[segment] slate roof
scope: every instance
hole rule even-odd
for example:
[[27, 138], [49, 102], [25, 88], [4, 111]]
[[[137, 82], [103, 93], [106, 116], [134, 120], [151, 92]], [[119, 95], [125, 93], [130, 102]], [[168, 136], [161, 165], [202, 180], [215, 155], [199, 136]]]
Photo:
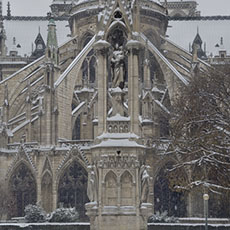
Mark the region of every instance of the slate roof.
[[220, 49], [215, 45], [220, 43], [221, 37], [223, 37], [224, 46], [228, 53], [230, 53], [230, 35], [229, 31], [230, 25], [230, 17], [227, 16], [223, 17], [218, 17], [198, 17], [194, 19], [190, 18], [185, 18], [174, 20], [169, 20], [169, 27], [167, 31], [168, 38], [175, 43], [185, 49], [189, 51], [189, 42], [192, 46], [193, 41], [197, 34], [197, 27], [199, 30], [199, 34], [203, 42], [203, 46], [205, 42], [206, 44], [207, 55], [211, 54], [216, 55]]
[[[169, 19], [169, 27], [167, 31], [167, 36], [168, 34], [170, 40], [185, 49], [189, 51], [189, 42], [192, 46], [193, 41], [197, 34], [197, 28], [199, 28], [199, 34], [203, 42], [203, 47], [205, 42], [206, 44], [207, 56], [211, 54], [216, 55], [220, 48], [216, 47], [216, 43], [220, 45], [220, 40], [223, 36], [224, 46], [228, 53], [230, 54], [230, 35], [229, 31], [230, 25], [230, 16], [218, 16], [212, 17], [196, 17], [195, 18], [187, 17], [174, 19], [172, 18]], [[40, 27], [42, 37], [46, 44], [47, 35], [47, 31], [48, 19], [44, 17], [16, 17], [12, 19], [4, 19], [4, 27], [6, 31], [7, 40], [6, 45], [8, 48], [8, 52], [13, 49], [13, 37], [16, 37], [16, 45], [20, 44], [21, 48], [17, 48], [19, 55], [25, 56], [25, 54], [29, 56], [31, 55], [32, 47], [32, 42], [35, 48], [34, 42], [38, 34], [39, 28]], [[67, 35], [70, 34], [70, 30], [68, 26], [68, 20], [67, 19], [63, 20], [56, 20], [57, 30], [58, 43], [59, 45], [63, 43], [68, 40]]]
[[[30, 56], [32, 52], [32, 42], [35, 50], [35, 44], [34, 42], [39, 32], [39, 26], [40, 28], [40, 32], [46, 44], [47, 37], [48, 21], [48, 20], [43, 18], [39, 18], [35, 20], [34, 19], [28, 20], [29, 18], [25, 17], [24, 19], [4, 20], [4, 26], [6, 33], [7, 41], [6, 39], [6, 44], [8, 52], [8, 54], [10, 50], [15, 49], [13, 46], [13, 37], [17, 38], [16, 39], [16, 45], [20, 44], [21, 48], [17, 48], [18, 54], [23, 56], [25, 55]], [[70, 34], [70, 28], [66, 26], [68, 26], [68, 21], [66, 20], [59, 20], [55, 22], [57, 30], [57, 35], [58, 43], [59, 45], [63, 43], [68, 40], [68, 39], [67, 35]]]

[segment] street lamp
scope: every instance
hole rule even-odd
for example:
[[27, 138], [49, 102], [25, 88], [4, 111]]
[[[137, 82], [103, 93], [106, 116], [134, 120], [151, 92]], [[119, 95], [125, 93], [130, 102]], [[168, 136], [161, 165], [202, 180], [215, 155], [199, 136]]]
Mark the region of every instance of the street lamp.
[[205, 223], [205, 230], [208, 230], [208, 205], [209, 195], [208, 194], [204, 194], [203, 196], [204, 204], [204, 209]]

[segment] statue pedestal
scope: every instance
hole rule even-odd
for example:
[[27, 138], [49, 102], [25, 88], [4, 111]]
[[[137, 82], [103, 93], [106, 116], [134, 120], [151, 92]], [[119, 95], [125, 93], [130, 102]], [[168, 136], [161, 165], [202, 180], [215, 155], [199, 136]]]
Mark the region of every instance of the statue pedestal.
[[87, 214], [90, 218], [91, 230], [147, 230], [147, 221], [145, 217], [143, 218], [142, 214], [139, 209], [133, 206], [124, 206], [120, 207], [114, 206], [107, 206], [103, 207], [101, 214], [99, 214], [98, 210], [95, 206], [91, 206], [87, 204], [86, 203]]
[[121, 88], [117, 87], [118, 88], [111, 88], [110, 93], [111, 91], [112, 101], [112, 116], [114, 116], [118, 114], [122, 116], [125, 116], [124, 99], [123, 100], [124, 94], [125, 94]]
[[[119, 140], [104, 139], [98, 144], [92, 147], [93, 161], [97, 170], [98, 180], [98, 193], [97, 202], [93, 202], [86, 204], [87, 215], [89, 216], [91, 225], [91, 230], [147, 230], [147, 219], [152, 213], [152, 204], [144, 203], [141, 201], [143, 197], [148, 197], [148, 180], [144, 180], [147, 176], [146, 166], [141, 164], [143, 161], [145, 152], [145, 148], [134, 140], [120, 138]], [[126, 145], [122, 145], [123, 142]]]

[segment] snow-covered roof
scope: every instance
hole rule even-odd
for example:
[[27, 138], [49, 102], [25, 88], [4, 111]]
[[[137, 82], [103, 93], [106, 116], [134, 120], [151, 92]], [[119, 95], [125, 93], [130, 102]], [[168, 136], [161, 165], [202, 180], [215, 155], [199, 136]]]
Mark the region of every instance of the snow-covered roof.
[[208, 19], [204, 20], [174, 20], [169, 20], [169, 27], [167, 31], [167, 35], [168, 35], [170, 40], [187, 50], [189, 50], [189, 42], [192, 46], [192, 43], [197, 33], [197, 30], [199, 30], [199, 34], [203, 42], [203, 49], [204, 47], [204, 43], [206, 43], [207, 56], [211, 54], [215, 55], [219, 52], [219, 48], [215, 47], [218, 43], [220, 46], [220, 40], [223, 36], [223, 42], [226, 49], [230, 54], [230, 35], [229, 31], [230, 25], [230, 18], [216, 19], [215, 20], [211, 17]]
[[[6, 20], [5, 18], [4, 22], [4, 26], [6, 33], [7, 41], [6, 39], [6, 44], [8, 52], [12, 50], [14, 48], [13, 43], [13, 39], [15, 36], [16, 40], [16, 47], [19, 43], [21, 47], [22, 48], [17, 48], [18, 54], [22, 56], [26, 55], [30, 57], [32, 50], [32, 42], [35, 50], [35, 44], [34, 42], [38, 34], [40, 27], [40, 32], [46, 44], [47, 36], [47, 30], [48, 20]], [[58, 44], [60, 44], [64, 42], [68, 39], [66, 35], [70, 34], [70, 30], [67, 26], [69, 22], [62, 20], [64, 21], [57, 21], [55, 22], [57, 30], [57, 34]]]

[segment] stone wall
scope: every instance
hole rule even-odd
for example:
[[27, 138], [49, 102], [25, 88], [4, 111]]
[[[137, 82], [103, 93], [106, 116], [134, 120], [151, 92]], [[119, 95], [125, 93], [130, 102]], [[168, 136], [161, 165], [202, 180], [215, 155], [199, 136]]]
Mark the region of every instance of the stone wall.
[[[0, 224], [0, 230], [52, 230], [90, 230], [90, 225], [87, 223], [66, 223], [62, 224], [48, 223], [42, 224], [44, 223], [40, 224]], [[148, 229], [149, 230], [204, 230], [204, 224], [149, 224]], [[209, 225], [208, 228], [210, 230], [230, 230], [230, 224], [221, 224], [217, 225]]]
[[[203, 230], [205, 229], [205, 225], [203, 224], [149, 224], [148, 226], [148, 230]], [[208, 225], [208, 230], [230, 230], [230, 224], [215, 224], [217, 225], [212, 224], [210, 225]]]
[[60, 224], [50, 223], [32, 224], [26, 224], [23, 223], [19, 224], [0, 224], [0, 230], [39, 230], [90, 230], [90, 224], [88, 223], [64, 223]]

